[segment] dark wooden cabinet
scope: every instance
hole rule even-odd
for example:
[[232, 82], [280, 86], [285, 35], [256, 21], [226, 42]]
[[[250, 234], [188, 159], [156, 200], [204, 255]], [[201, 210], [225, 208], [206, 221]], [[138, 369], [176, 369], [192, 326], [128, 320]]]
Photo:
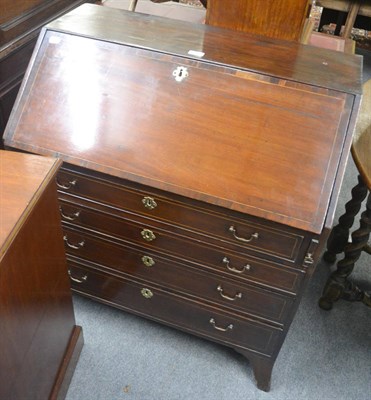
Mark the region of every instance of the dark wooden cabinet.
[[[86, 1], [78, 0], [2, 0], [0, 7], [0, 137], [2, 138], [3, 133], [28, 64], [34, 47], [42, 26], [48, 22]], [[0, 142], [0, 148], [2, 148], [2, 141]]]
[[0, 319], [1, 323], [0, 340], [0, 398], [6, 400], [35, 399], [63, 399], [65, 395], [83, 343], [82, 331], [75, 323], [70, 285], [67, 273], [55, 184], [55, 177], [61, 162], [55, 159], [13, 152], [0, 151], [0, 223]]
[[52, 23], [42, 32], [34, 60], [6, 132], [6, 145], [21, 150], [62, 157], [64, 163], [57, 180], [65, 244], [72, 287], [78, 293], [234, 348], [250, 360], [260, 389], [269, 390], [271, 370], [330, 229], [347, 158], [360, 99], [361, 57], [337, 53], [289, 42], [267, 40], [247, 34], [89, 5], [85, 5]]

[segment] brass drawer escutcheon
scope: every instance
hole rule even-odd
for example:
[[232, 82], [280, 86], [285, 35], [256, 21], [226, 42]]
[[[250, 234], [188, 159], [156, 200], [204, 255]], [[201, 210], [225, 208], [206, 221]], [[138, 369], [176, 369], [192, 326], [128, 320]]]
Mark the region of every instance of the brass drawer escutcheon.
[[144, 229], [141, 231], [141, 235], [143, 239], [149, 242], [150, 242], [156, 239], [156, 237], [154, 233], [150, 230], [148, 229]]
[[68, 274], [70, 278], [73, 282], [81, 284], [82, 283], [86, 281], [88, 277], [88, 275], [87, 274], [81, 277], [82, 278], [77, 278], [73, 277], [70, 269], [68, 269]]
[[224, 257], [222, 261], [226, 266], [227, 269], [232, 272], [241, 274], [242, 273], [246, 271], [250, 271], [251, 270], [251, 266], [248, 264], [244, 265], [241, 269], [237, 269], [237, 268], [231, 266], [230, 264], [230, 260], [226, 257]]
[[147, 196], [142, 199], [142, 204], [143, 202], [144, 207], [150, 210], [152, 210], [156, 208], [157, 206], [157, 204], [155, 200], [151, 197], [150, 197]]
[[84, 246], [85, 245], [85, 241], [83, 240], [75, 244], [70, 243], [68, 240], [67, 234], [66, 236], [65, 234], [63, 238], [67, 246], [70, 248], [77, 250]]
[[210, 321], [210, 323], [214, 328], [215, 329], [220, 331], [225, 332], [229, 330], [232, 330], [233, 328], [233, 324], [229, 324], [226, 328], [220, 327], [216, 325], [216, 322], [214, 318], [210, 318], [209, 323]]
[[141, 259], [144, 265], [148, 267], [153, 267], [151, 266], [155, 265], [155, 262], [153, 258], [149, 256], [143, 256]]
[[228, 295], [224, 294], [224, 291], [221, 285], [218, 285], [217, 288], [217, 290], [222, 298], [230, 301], [234, 301], [242, 298], [242, 294], [241, 292], [237, 292], [234, 297], [232, 297]]
[[75, 186], [77, 182], [77, 180], [76, 179], [68, 182], [68, 183], [63, 184], [58, 181], [58, 179], [56, 179], [56, 183], [58, 188], [66, 190], [68, 190]]
[[235, 227], [232, 224], [229, 228], [229, 232], [231, 232], [232, 233], [234, 238], [244, 243], [248, 243], [255, 239], [257, 239], [259, 238], [259, 234], [256, 232], [251, 235], [250, 238], [244, 238], [237, 235], [237, 231]]
[[146, 298], [147, 299], [149, 299], [153, 297], [153, 292], [149, 289], [147, 288], [143, 288], [142, 290], [141, 288], [141, 292], [142, 296]]

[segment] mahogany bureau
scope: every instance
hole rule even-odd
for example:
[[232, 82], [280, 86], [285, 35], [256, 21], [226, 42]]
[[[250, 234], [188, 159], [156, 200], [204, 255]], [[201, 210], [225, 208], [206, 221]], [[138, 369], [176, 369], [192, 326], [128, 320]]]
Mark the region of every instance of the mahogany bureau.
[[62, 162], [57, 159], [0, 150], [0, 342], [0, 399], [5, 400], [60, 400], [64, 399], [83, 344], [82, 328], [75, 325], [72, 297], [67, 271], [56, 189], [55, 177]]
[[84, 5], [47, 26], [42, 32], [5, 133], [5, 143], [9, 147], [61, 158], [64, 162], [57, 181], [65, 244], [73, 290], [83, 295], [234, 348], [250, 360], [259, 388], [269, 390], [272, 368], [330, 229], [352, 137], [354, 124], [361, 96], [361, 57], [241, 33], [91, 5]]

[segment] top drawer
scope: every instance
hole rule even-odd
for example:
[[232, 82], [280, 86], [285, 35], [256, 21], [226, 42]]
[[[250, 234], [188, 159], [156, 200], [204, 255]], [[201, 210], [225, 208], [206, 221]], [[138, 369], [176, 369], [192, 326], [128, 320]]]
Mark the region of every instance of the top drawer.
[[218, 239], [233, 245], [237, 251], [246, 252], [253, 251], [292, 261], [297, 259], [304, 237], [289, 230], [285, 226], [285, 232], [261, 223], [248, 216], [231, 212], [227, 210], [180, 198], [173, 199], [168, 197], [163, 193], [159, 194], [145, 188], [133, 188], [121, 185], [99, 178], [93, 177], [63, 169], [59, 173], [57, 182], [59, 190], [68, 193], [123, 210], [127, 212], [136, 213], [159, 221], [186, 229], [191, 229], [204, 236]]

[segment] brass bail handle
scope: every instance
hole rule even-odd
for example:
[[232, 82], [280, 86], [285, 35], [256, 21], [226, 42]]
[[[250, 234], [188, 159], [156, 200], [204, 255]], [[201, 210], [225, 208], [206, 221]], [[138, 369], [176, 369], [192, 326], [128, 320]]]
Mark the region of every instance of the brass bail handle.
[[234, 301], [242, 298], [242, 293], [240, 292], [238, 292], [232, 297], [224, 293], [224, 290], [221, 285], [218, 285], [217, 288], [217, 290], [222, 298], [223, 298], [230, 301]]
[[233, 324], [230, 324], [225, 327], [226, 328], [218, 326], [217, 326], [216, 322], [214, 318], [210, 318], [209, 322], [214, 328], [215, 329], [222, 332], [227, 332], [225, 331], [232, 330], [233, 328]]
[[240, 274], [241, 274], [246, 271], [250, 271], [251, 270], [251, 266], [248, 264], [247, 264], [243, 266], [239, 269], [230, 265], [230, 260], [226, 257], [224, 257], [222, 261], [226, 266], [226, 267], [229, 271], [234, 272]]
[[231, 232], [235, 239], [244, 243], [249, 243], [255, 239], [255, 240], [259, 238], [259, 233], [256, 232], [252, 234], [249, 238], [245, 238], [238, 236], [236, 228], [232, 225], [229, 228], [229, 232]]

